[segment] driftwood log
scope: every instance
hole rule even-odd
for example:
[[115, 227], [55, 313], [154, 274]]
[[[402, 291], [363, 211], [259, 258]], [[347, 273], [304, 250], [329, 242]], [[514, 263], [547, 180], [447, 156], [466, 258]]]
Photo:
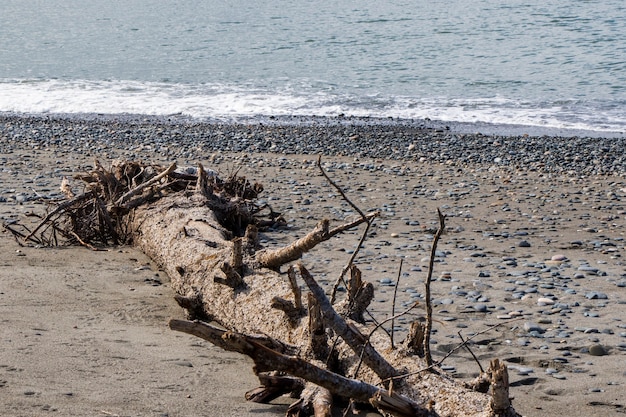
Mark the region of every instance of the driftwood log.
[[[62, 237], [71, 242], [95, 247], [113, 243], [133, 243], [167, 271], [178, 302], [186, 311], [188, 320], [170, 320], [171, 329], [200, 337], [224, 349], [239, 352], [252, 358], [261, 386], [248, 392], [245, 397], [251, 401], [268, 402], [283, 394], [297, 394], [300, 398], [287, 411], [288, 416], [330, 416], [333, 407], [344, 406], [347, 416], [353, 408], [372, 407], [387, 416], [518, 416], [510, 404], [507, 368], [495, 358], [489, 368], [473, 381], [461, 382], [447, 375], [430, 356], [428, 331], [431, 327], [415, 321], [404, 344], [395, 346], [386, 334], [365, 323], [363, 314], [373, 296], [373, 286], [365, 282], [356, 266], [349, 264], [345, 298], [333, 303], [302, 264], [294, 262], [320, 242], [365, 222], [369, 227], [376, 214], [363, 215], [355, 221], [332, 228], [326, 219], [306, 236], [279, 250], [260, 249], [258, 241], [259, 227], [280, 222], [280, 215], [269, 208], [258, 206], [254, 201], [263, 188], [234, 175], [224, 181], [200, 165], [193, 169], [177, 170], [175, 165], [165, 168], [125, 161], [106, 169], [97, 162], [93, 171], [78, 177], [87, 185], [81, 194], [75, 195], [65, 181], [63, 187], [67, 199], [50, 212], [34, 230], [18, 231], [14, 225], [9, 229], [23, 241], [52, 244]], [[268, 210], [270, 220], [260, 220], [258, 214]]]

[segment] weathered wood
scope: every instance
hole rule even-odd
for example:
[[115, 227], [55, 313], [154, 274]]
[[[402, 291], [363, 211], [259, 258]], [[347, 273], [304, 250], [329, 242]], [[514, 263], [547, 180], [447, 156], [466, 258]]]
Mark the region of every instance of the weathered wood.
[[507, 369], [505, 364], [501, 362], [496, 358], [491, 361], [488, 372], [490, 376], [492, 395], [491, 407], [498, 414], [502, 413], [510, 408], [509, 387], [509, 381]]
[[283, 248], [275, 250], [265, 250], [257, 254], [257, 259], [261, 266], [272, 269], [276, 269], [289, 262], [297, 260], [305, 253], [321, 242], [328, 239], [329, 231], [329, 220], [324, 220], [319, 222], [316, 228], [300, 239]]
[[[254, 228], [245, 229], [245, 222], [233, 215], [238, 207], [247, 207], [240, 181], [232, 186], [236, 193], [231, 197], [216, 189], [217, 179], [209, 180], [203, 167], [198, 167], [199, 183], [189, 184], [189, 175], [175, 177], [172, 166], [160, 173], [152, 168], [134, 164], [130, 167], [116, 166], [115, 176], [98, 165], [94, 173], [85, 177], [96, 184], [90, 189], [104, 193], [102, 199], [112, 211], [116, 224], [126, 212], [116, 211], [116, 202], [124, 204], [124, 209], [137, 205], [125, 219], [127, 231], [133, 243], [156, 262], [169, 276], [178, 302], [188, 311], [189, 317], [212, 320], [213, 325], [198, 321], [171, 320], [170, 327], [205, 339], [225, 350], [236, 351], [251, 357], [263, 386], [248, 393], [251, 399], [268, 401], [290, 388], [263, 383], [263, 378], [279, 372], [304, 383], [294, 385], [296, 391], [306, 384], [311, 389], [301, 395], [302, 403], [320, 416], [328, 416], [331, 396], [337, 396], [353, 402], [369, 404], [385, 413], [396, 416], [470, 416], [474, 417], [517, 416], [508, 399], [508, 376], [505, 364], [495, 361], [482, 379], [488, 381], [489, 393], [476, 392], [469, 386], [449, 377], [435, 365], [424, 364], [418, 344], [427, 350], [430, 326], [422, 326], [405, 345], [405, 349], [393, 349], [387, 337], [359, 322], [371, 297], [371, 287], [362, 283], [360, 275], [354, 269], [348, 302], [359, 307], [342, 311], [347, 317], [338, 314], [323, 290], [302, 264], [297, 269], [308, 290], [305, 304], [294, 272], [283, 275], [278, 272], [281, 266], [295, 260], [324, 240], [364, 222], [369, 226], [374, 213], [332, 229], [328, 221], [323, 221], [308, 235], [281, 249], [273, 251], [257, 251], [258, 240]], [[59, 215], [83, 197], [75, 197], [52, 216]], [[241, 235], [246, 230], [244, 240], [232, 240], [232, 235]], [[262, 187], [255, 185], [249, 194], [256, 195]], [[133, 190], [120, 188], [124, 183]], [[111, 181], [98, 186], [97, 181]], [[224, 227], [227, 223], [238, 231]], [[309, 311], [308, 321], [304, 311]]]
[[172, 319], [170, 323], [170, 328], [197, 336], [209, 341], [225, 350], [238, 352], [247, 355], [254, 360], [257, 372], [264, 372], [270, 370], [279, 370], [326, 388], [337, 395], [367, 403], [374, 403], [378, 409], [390, 412], [399, 417], [411, 417], [428, 415], [428, 412], [415, 402], [396, 393], [389, 394], [383, 390], [366, 382], [347, 378], [323, 369], [314, 365], [310, 362], [297, 357], [282, 354], [244, 335], [219, 329], [202, 322], [191, 322]]
[[383, 380], [396, 376], [397, 372], [391, 364], [371, 346], [369, 342], [354, 326], [350, 326], [345, 320], [335, 312], [324, 292], [303, 265], [299, 263], [298, 268], [300, 273], [312, 294], [316, 299], [320, 306], [321, 312], [325, 322], [332, 329], [350, 346], [356, 355], [362, 355], [364, 363], [377, 374]]
[[[281, 262], [270, 263], [273, 269], [264, 267], [258, 252], [252, 258], [245, 250], [243, 261], [247, 270], [243, 279], [245, 286], [234, 288], [216, 283], [206, 277], [216, 276], [223, 261], [232, 257], [232, 243], [201, 195], [181, 195], [174, 199], [163, 199], [137, 210], [134, 217], [137, 230], [136, 244], [159, 264], [172, 278], [171, 286], [180, 295], [187, 296], [196, 289], [202, 293], [205, 313], [226, 329], [234, 329], [238, 335], [261, 334], [299, 347], [302, 354], [310, 342], [310, 331], [306, 320], [290, 318], [284, 311], [271, 307], [275, 297], [285, 300], [294, 300], [293, 282], [289, 277], [279, 274], [276, 270], [285, 260], [293, 258], [280, 256]], [[281, 358], [268, 354], [259, 354], [256, 349], [241, 348], [244, 354], [257, 355], [256, 372], [282, 371], [328, 389], [335, 395], [368, 403], [395, 416], [414, 415], [436, 413], [442, 416], [493, 416], [491, 396], [473, 391], [461, 383], [446, 377], [445, 373], [413, 372], [426, 365], [404, 350], [389, 350], [389, 343], [384, 337], [375, 335], [369, 340], [356, 324], [339, 316], [335, 311], [323, 291], [304, 267], [298, 266], [298, 271], [315, 299], [320, 303], [324, 325], [331, 328], [340, 339], [334, 346], [341, 363], [340, 367], [346, 375], [351, 375], [363, 355], [363, 365], [358, 375], [363, 380], [354, 380], [310, 364], [311, 356]], [[393, 396], [380, 389], [395, 377]], [[180, 232], [191, 223], [195, 229], [193, 235]], [[322, 223], [314, 233], [324, 232], [330, 226]], [[221, 342], [217, 341], [219, 347], [231, 349]], [[512, 416], [516, 415], [510, 407], [507, 413]], [[296, 244], [301, 247], [297, 252], [310, 245]], [[363, 384], [366, 380], [378, 385]], [[177, 267], [185, 271], [183, 275], [178, 272]]]
[[120, 206], [130, 200], [130, 198], [140, 193], [145, 189], [151, 186], [156, 184], [176, 169], [176, 163], [172, 163], [168, 168], [149, 180], [138, 185], [121, 196], [115, 203], [115, 205]]
[[424, 356], [428, 365], [432, 365], [433, 363], [430, 347], [430, 336], [432, 332], [432, 310], [431, 287], [431, 282], [433, 273], [435, 256], [438, 242], [445, 229], [445, 218], [439, 209], [437, 211], [439, 219], [439, 226], [433, 240], [427, 278], [425, 285], [426, 320], [424, 331], [423, 346]]
[[374, 288], [371, 283], [362, 281], [361, 272], [356, 265], [351, 265], [350, 270], [350, 277], [347, 283], [347, 298], [337, 309], [342, 315], [348, 317], [353, 320], [360, 323], [365, 323], [365, 319], [364, 315], [369, 305], [374, 297]]
[[261, 386], [246, 392], [245, 397], [247, 401], [262, 403], [268, 403], [277, 398], [285, 394], [292, 393], [299, 395], [305, 387], [305, 381], [300, 378], [295, 378], [290, 376], [280, 375], [276, 375], [272, 374], [259, 374], [257, 375], [261, 384]]
[[404, 343], [404, 348], [410, 352], [420, 357], [424, 357], [424, 336], [425, 328], [424, 324], [419, 321], [412, 321], [410, 328]]
[[319, 222], [317, 226], [309, 233], [286, 247], [274, 250], [266, 250], [260, 251], [257, 255], [257, 260], [263, 268], [277, 269], [281, 266], [290, 262], [300, 259], [302, 255], [310, 250], [320, 243], [329, 239], [347, 230], [369, 221], [373, 218], [378, 216], [379, 212], [374, 212], [348, 223], [339, 226], [331, 230], [329, 228], [329, 221], [325, 219]]

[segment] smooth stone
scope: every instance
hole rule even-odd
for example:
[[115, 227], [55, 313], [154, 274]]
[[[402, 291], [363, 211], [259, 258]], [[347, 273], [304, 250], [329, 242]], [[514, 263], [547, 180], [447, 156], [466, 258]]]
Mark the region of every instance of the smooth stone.
[[588, 299], [608, 299], [608, 296], [604, 293], [595, 291], [591, 291], [586, 293], [585, 296]]
[[522, 376], [529, 375], [529, 374], [534, 372], [534, 370], [532, 368], [512, 366], [509, 366], [509, 368], [516, 370], [518, 375]]
[[569, 259], [564, 255], [562, 254], [556, 254], [551, 257], [552, 262], [553, 261], [565, 261]]
[[552, 298], [540, 297], [541, 298], [537, 299], [537, 305], [540, 306], [549, 306], [554, 304], [554, 300], [550, 299]]
[[526, 330], [528, 332], [534, 332], [543, 333], [546, 331], [542, 327], [535, 323], [531, 322], [525, 322], [523, 326], [524, 330]]
[[587, 265], [582, 265], [578, 267], [578, 271], [585, 272], [591, 274], [597, 274], [599, 270], [600, 269]]
[[523, 240], [518, 243], [518, 247], [523, 247], [527, 248], [532, 246], [531, 245], [528, 241], [524, 240]]
[[585, 328], [581, 331], [583, 331], [583, 333], [588, 334], [599, 333], [599, 330], [596, 328]]
[[487, 312], [488, 310], [487, 306], [484, 304], [477, 304], [473, 306], [474, 309], [479, 312]]
[[589, 354], [593, 356], [602, 356], [609, 355], [607, 351], [602, 345], [598, 344], [594, 344], [589, 347]]

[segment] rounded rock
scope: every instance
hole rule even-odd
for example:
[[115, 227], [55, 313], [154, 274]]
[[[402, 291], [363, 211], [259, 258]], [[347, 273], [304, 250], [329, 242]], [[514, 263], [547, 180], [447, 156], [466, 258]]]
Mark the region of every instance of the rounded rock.
[[594, 344], [589, 347], [589, 354], [593, 356], [602, 356], [609, 355], [607, 351], [602, 345], [598, 344]]
[[540, 306], [554, 305], [554, 300], [544, 297], [540, 297], [537, 301], [537, 305]]

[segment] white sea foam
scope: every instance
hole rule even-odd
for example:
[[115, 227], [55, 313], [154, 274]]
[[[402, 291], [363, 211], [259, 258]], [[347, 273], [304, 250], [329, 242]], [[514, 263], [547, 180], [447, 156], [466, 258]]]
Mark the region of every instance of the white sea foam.
[[602, 132], [620, 132], [626, 130], [626, 112], [621, 107], [599, 111], [574, 102], [542, 103], [519, 102], [502, 98], [470, 99], [387, 97], [380, 95], [365, 97], [350, 96], [317, 91], [299, 91], [293, 88], [275, 91], [249, 87], [201, 84], [197, 85], [123, 81], [2, 80], [0, 84], [0, 111], [32, 114], [49, 113], [80, 113], [169, 115], [178, 114], [200, 119], [219, 119], [234, 120], [238, 118], [270, 115], [325, 116], [345, 115], [350, 116], [389, 117], [407, 119], [427, 119], [450, 122], [532, 126], [547, 128], [583, 130]]

